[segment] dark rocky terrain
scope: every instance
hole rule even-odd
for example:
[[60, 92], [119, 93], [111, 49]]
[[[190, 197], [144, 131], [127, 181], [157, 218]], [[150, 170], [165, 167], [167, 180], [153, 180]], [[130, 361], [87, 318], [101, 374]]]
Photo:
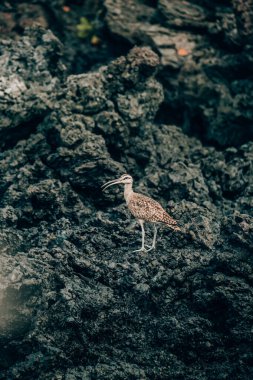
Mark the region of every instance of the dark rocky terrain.
[[[0, 44], [0, 150], [0, 379], [77, 380], [116, 380], [120, 379], [155, 380], [251, 380], [253, 375], [253, 180], [252, 37], [250, 11], [245, 23], [240, 2], [192, 1], [180, 6], [179, 1], [81, 1], [69, 2], [44, 0], [21, 4], [17, 1], [5, 2], [0, 6], [2, 24]], [[125, 207], [120, 186], [101, 193], [100, 185], [127, 172], [135, 178], [135, 189], [160, 201], [182, 228], [181, 233], [160, 227], [157, 249], [148, 253], [131, 253], [140, 246], [141, 232]], [[73, 28], [82, 15], [96, 21], [93, 32], [101, 41], [96, 45], [91, 43], [93, 36], [77, 37]], [[151, 227], [147, 238], [153, 238]]]

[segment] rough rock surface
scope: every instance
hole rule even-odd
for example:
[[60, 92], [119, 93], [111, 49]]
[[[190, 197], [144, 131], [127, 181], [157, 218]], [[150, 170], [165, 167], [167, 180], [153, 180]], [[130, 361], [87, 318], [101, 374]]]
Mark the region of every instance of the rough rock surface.
[[[176, 0], [171, 1], [161, 0], [154, 2], [144, 2], [140, 0], [131, 0], [127, 2], [120, 0], [105, 0], [106, 14], [106, 20], [110, 31], [115, 37], [123, 39], [131, 44], [149, 45], [160, 55], [162, 68], [159, 77], [165, 88], [165, 101], [158, 116], [163, 122], [174, 121], [182, 126], [185, 132], [196, 135], [204, 141], [222, 146], [239, 145], [253, 138], [252, 91], [253, 87], [252, 76], [252, 23], [252, 0], [243, 1], [235, 0], [231, 3], [226, 1], [212, 2], [201, 0], [184, 1]], [[239, 26], [239, 34], [237, 30], [236, 19]]]
[[[177, 0], [77, 0], [69, 2], [64, 0], [13, 0], [0, 3], [0, 39], [2, 34], [18, 39], [27, 26], [40, 25], [45, 28], [49, 27], [64, 45], [64, 54], [62, 60], [67, 67], [68, 73], [79, 74], [109, 62], [116, 57], [126, 54], [134, 45], [151, 47], [160, 57], [159, 81], [164, 87], [164, 100], [161, 104], [156, 119], [166, 124], [176, 124], [181, 126], [185, 133], [196, 136], [206, 143], [221, 147], [238, 146], [253, 138], [253, 110], [252, 98], [253, 84], [252, 80], [253, 74], [253, 5], [252, 0], [224, 0], [220, 1], [194, 0], [183, 1]], [[79, 27], [84, 28], [84, 35], [78, 36]], [[18, 91], [22, 91], [22, 82]], [[82, 24], [82, 17], [86, 24]]]
[[[30, 36], [26, 36], [18, 42], [14, 48], [12, 40], [2, 40], [0, 47], [1, 51], [0, 60], [1, 69], [0, 86], [0, 101], [1, 123], [0, 127], [1, 147], [6, 148], [14, 145], [19, 138], [24, 137], [30, 133], [49, 111], [55, 101], [54, 97], [60, 93], [60, 86], [62, 75], [64, 71], [63, 65], [59, 61], [61, 49], [60, 41], [49, 31], [45, 32], [40, 30], [35, 34]], [[31, 78], [31, 72], [34, 73]]]
[[[223, 379], [250, 380], [253, 375], [252, 329], [253, 315], [253, 204], [252, 141], [223, 151], [204, 146], [196, 138], [185, 136], [179, 127], [154, 122], [155, 116], [164, 99], [162, 85], [154, 78], [159, 65], [158, 56], [148, 48], [134, 48], [128, 54], [93, 72], [64, 78], [64, 69], [58, 59], [53, 67], [49, 63], [55, 60], [55, 47], [59, 56], [60, 44], [53, 34], [34, 29], [19, 41], [5, 42], [1, 65], [6, 68], [10, 56], [19, 57], [22, 51], [26, 64], [14, 59], [4, 77], [3, 90], [8, 93], [8, 80], [15, 72], [14, 93], [18, 92], [18, 100], [5, 96], [1, 128], [0, 179], [0, 379], [76, 380], [85, 379], [219, 380]], [[102, 195], [100, 188], [101, 184], [127, 171], [134, 175], [136, 189], [160, 200], [182, 227], [182, 232], [174, 233], [164, 228], [160, 229], [157, 249], [149, 254], [131, 253], [140, 244], [140, 229], [133, 227], [122, 198], [122, 189], [111, 189]], [[26, 127], [34, 117], [33, 128]], [[44, 80], [38, 83], [42, 71]]]

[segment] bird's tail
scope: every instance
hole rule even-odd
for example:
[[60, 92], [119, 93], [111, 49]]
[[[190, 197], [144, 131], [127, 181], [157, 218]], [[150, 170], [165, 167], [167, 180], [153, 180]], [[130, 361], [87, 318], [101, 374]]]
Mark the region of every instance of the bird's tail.
[[167, 226], [174, 231], [181, 231], [181, 228], [177, 225], [168, 224], [166, 223]]
[[175, 231], [181, 231], [180, 227], [178, 226], [176, 221], [166, 213], [163, 218], [163, 222], [170, 228]]

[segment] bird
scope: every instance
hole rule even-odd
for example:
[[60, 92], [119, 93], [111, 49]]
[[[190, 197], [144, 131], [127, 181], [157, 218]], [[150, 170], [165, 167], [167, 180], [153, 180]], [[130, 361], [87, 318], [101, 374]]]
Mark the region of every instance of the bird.
[[[119, 184], [124, 184], [124, 197], [128, 208], [133, 216], [137, 219], [140, 224], [142, 232], [142, 243], [141, 248], [134, 251], [135, 252], [145, 251], [148, 252], [156, 247], [157, 230], [156, 223], [163, 223], [171, 229], [175, 231], [181, 231], [181, 230], [177, 223], [163, 208], [158, 202], [147, 196], [133, 191], [133, 178], [128, 174], [123, 174], [120, 178], [112, 180], [102, 185], [102, 191], [104, 191], [111, 186]], [[153, 238], [152, 245], [147, 248], [145, 246], [145, 234], [144, 223], [146, 222], [150, 222], [154, 224], [154, 233]]]

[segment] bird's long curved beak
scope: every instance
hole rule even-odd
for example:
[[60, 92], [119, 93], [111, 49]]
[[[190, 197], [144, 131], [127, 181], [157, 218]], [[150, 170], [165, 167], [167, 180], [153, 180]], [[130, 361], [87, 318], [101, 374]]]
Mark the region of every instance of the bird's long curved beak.
[[102, 185], [101, 189], [102, 187], [102, 191], [103, 191], [109, 187], [113, 185], [119, 184], [122, 183], [121, 180], [117, 179], [116, 180], [112, 180], [108, 182], [103, 185]]

